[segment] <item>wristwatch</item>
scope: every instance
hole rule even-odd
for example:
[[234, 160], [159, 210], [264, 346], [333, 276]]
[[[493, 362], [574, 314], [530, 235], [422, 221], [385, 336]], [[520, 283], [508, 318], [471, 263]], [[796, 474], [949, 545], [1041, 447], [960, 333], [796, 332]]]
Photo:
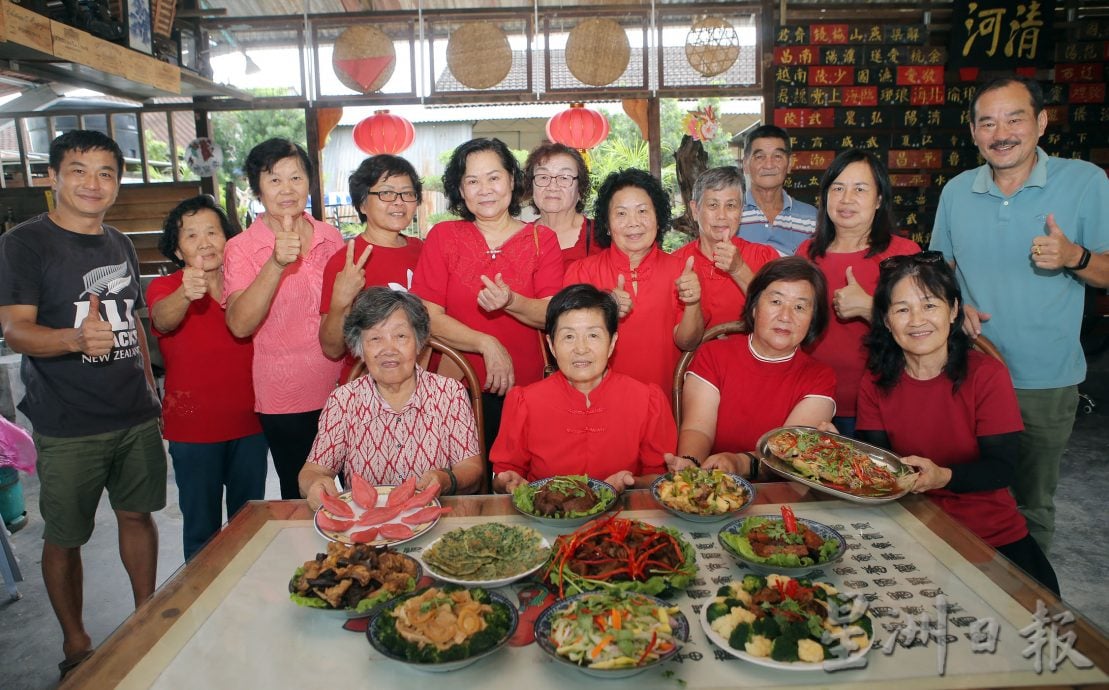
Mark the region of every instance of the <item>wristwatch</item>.
[[1082, 246], [1082, 254], [1080, 260], [1076, 265], [1064, 267], [1070, 271], [1080, 271], [1086, 269], [1091, 259], [1092, 254], [1088, 248]]

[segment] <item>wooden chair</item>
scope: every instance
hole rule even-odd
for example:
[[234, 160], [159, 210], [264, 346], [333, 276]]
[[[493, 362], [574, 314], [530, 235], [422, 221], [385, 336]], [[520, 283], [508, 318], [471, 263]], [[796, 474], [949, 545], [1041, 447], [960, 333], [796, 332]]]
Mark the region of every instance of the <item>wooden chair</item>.
[[980, 335], [972, 341], [972, 348], [982, 353], [993, 357], [1005, 364], [1006, 363], [1002, 355], [996, 345], [985, 336]]
[[[476, 432], [480, 453], [483, 463], [488, 464], [488, 456], [483, 433], [483, 427], [482, 386], [473, 368], [462, 353], [431, 335], [427, 344], [427, 349], [438, 352], [451, 361], [462, 373], [461, 381], [467, 390], [472, 404], [475, 420]], [[348, 376], [347, 382], [352, 381], [368, 372], [365, 363], [359, 359]], [[426, 362], [426, 358], [421, 354], [421, 362]]]
[[[683, 353], [676, 367], [672, 385], [672, 398], [673, 410], [677, 427], [681, 429], [681, 406], [685, 375], [697, 351], [696, 350]], [[740, 320], [718, 324], [705, 331], [701, 343], [735, 334], [744, 333], [745, 329], [744, 325]]]

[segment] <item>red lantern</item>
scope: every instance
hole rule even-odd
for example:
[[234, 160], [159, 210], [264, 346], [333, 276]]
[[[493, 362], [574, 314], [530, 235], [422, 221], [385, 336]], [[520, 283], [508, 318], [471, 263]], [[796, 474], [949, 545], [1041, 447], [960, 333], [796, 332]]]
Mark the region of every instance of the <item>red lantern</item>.
[[595, 147], [605, 139], [609, 132], [609, 125], [606, 118], [601, 113], [584, 107], [583, 103], [571, 103], [570, 108], [552, 117], [547, 124], [546, 130], [549, 140], [583, 151]]
[[397, 154], [408, 148], [414, 142], [414, 127], [410, 121], [402, 117], [390, 114], [388, 110], [379, 110], [372, 116], [364, 119], [356, 125], [353, 131], [354, 143], [364, 152], [371, 155], [386, 154]]

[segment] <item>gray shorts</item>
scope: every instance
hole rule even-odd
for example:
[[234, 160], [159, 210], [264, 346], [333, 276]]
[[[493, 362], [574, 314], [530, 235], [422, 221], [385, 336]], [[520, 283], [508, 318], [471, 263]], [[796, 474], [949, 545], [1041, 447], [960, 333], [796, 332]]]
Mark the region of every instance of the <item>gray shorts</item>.
[[166, 506], [167, 462], [157, 417], [149, 421], [118, 431], [86, 436], [65, 438], [33, 434], [38, 455], [37, 470], [40, 481], [40, 511], [45, 524], [43, 540], [60, 547], [79, 547], [88, 541], [93, 531], [96, 509], [106, 487], [113, 510], [149, 514]]

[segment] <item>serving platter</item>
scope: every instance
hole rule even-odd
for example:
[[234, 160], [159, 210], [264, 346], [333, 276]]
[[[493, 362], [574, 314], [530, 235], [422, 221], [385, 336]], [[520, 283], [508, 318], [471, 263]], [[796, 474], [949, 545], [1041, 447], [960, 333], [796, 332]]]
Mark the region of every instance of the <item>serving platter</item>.
[[661, 497], [660, 492], [662, 483], [673, 478], [673, 473], [666, 473], [656, 478], [651, 485], [652, 496], [661, 507], [676, 516], [692, 522], [705, 523], [719, 522], [733, 517], [750, 506], [754, 500], [758, 490], [745, 479], [733, 473], [723, 473], [729, 477], [744, 491], [745, 499], [742, 505], [732, 510], [720, 513], [708, 514], [687, 512], [670, 505]]
[[[633, 667], [609, 669], [596, 669], [589, 666], [583, 666], [558, 653], [555, 643], [551, 639], [552, 627], [558, 614], [582, 598], [597, 596], [593, 591], [571, 596], [557, 601], [541, 613], [534, 623], [534, 632], [537, 645], [558, 662], [575, 668], [587, 675], [605, 679], [617, 679], [635, 675], [665, 662], [681, 649], [678, 645], [652, 662]], [[685, 615], [680, 610], [670, 615], [670, 624], [675, 640], [689, 641], [690, 624]], [[650, 600], [658, 606], [668, 608], [674, 606], [671, 602], [645, 594], [634, 594]]]
[[[821, 570], [841, 560], [846, 552], [846, 540], [839, 532], [829, 526], [807, 518], [795, 517], [795, 521], [805, 525], [824, 540], [832, 540], [837, 544], [836, 551], [823, 562], [807, 566], [794, 567], [771, 565], [752, 560], [740, 552], [722, 537], [726, 534], [740, 534], [744, 525], [749, 518], [737, 519], [721, 528], [718, 534], [718, 542], [728, 554], [744, 565], [761, 574], [780, 574], [798, 577], [816, 570]], [[782, 521], [782, 517], [772, 515], [756, 516], [769, 521]]]
[[[519, 504], [514, 494], [512, 498], [512, 504], [515, 510], [521, 514], [544, 525], [556, 528], [575, 528], [595, 519], [611, 509], [620, 498], [614, 487], [606, 482], [592, 478], [588, 478], [588, 485], [598, 496], [603, 489], [610, 493], [611, 499], [601, 502], [600, 507], [587, 515], [568, 518], [547, 517], [526, 511]], [[557, 477], [550, 477], [533, 481], [528, 484], [530, 488], [538, 490]]]
[[[345, 544], [354, 544], [351, 534], [371, 528], [369, 526], [355, 526], [344, 531], [336, 531], [323, 528], [320, 524], [320, 513], [326, 509], [322, 506], [313, 514], [313, 525], [318, 534], [329, 541], [335, 541]], [[399, 545], [413, 540], [425, 533], [436, 525], [442, 515], [437, 515], [432, 521], [410, 526], [413, 534], [399, 538], [389, 538], [379, 535], [373, 540], [365, 543], [378, 547]], [[366, 511], [353, 500], [352, 492], [348, 491], [337, 497], [348, 504], [354, 512], [356, 522]], [[377, 491], [377, 507], [384, 507], [389, 493], [397, 487], [390, 485], [380, 485], [375, 487]], [[404, 518], [422, 509], [421, 507], [403, 511], [385, 524], [401, 523]], [[441, 507], [441, 502], [437, 498], [428, 502], [427, 507]]]
[[908, 488], [902, 488], [894, 492], [871, 495], [846, 491], [802, 475], [787, 461], [775, 455], [770, 449], [768, 443], [770, 438], [781, 432], [815, 432], [848, 444], [867, 456], [873, 462], [884, 467], [894, 474], [902, 474], [916, 470], [902, 463], [899, 456], [887, 450], [835, 433], [820, 431], [812, 427], [802, 426], [790, 426], [773, 429], [763, 434], [756, 444], [756, 449], [762, 464], [773, 472], [785, 478], [803, 484], [821, 492], [852, 502], [867, 505], [878, 505], [898, 500], [910, 492]]

